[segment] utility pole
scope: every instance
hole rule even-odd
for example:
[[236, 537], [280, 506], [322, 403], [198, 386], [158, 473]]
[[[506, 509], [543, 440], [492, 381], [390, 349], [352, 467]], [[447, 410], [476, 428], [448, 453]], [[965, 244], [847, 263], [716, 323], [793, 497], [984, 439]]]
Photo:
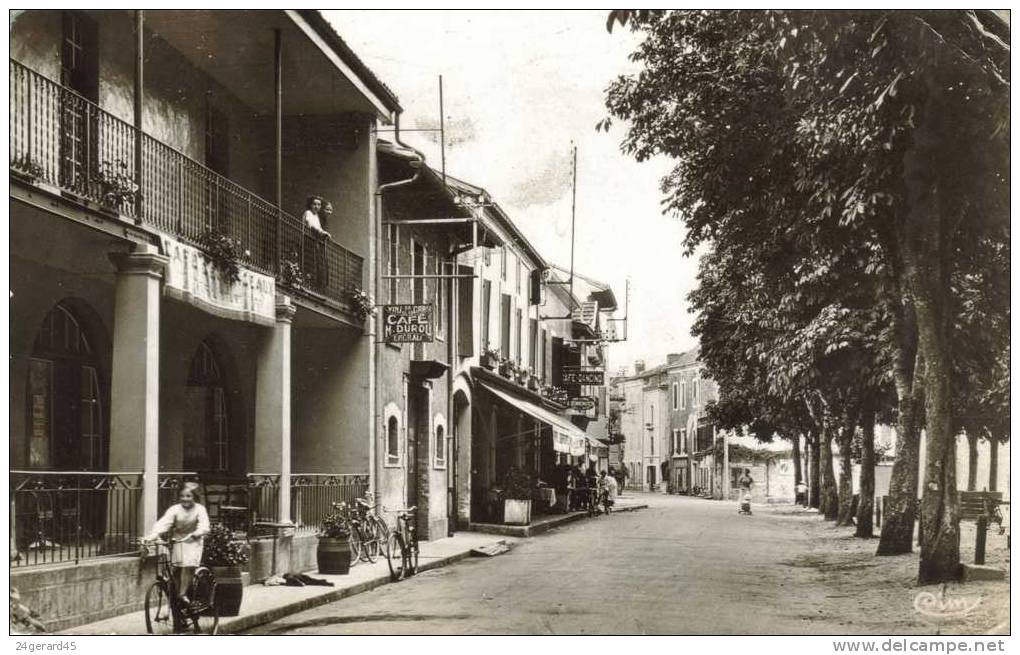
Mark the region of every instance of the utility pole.
[[569, 286], [570, 296], [573, 300], [574, 267], [575, 251], [575, 235], [576, 213], [577, 166], [577, 148], [575, 143], [572, 150], [572, 202], [571, 225], [570, 275]]
[[444, 187], [446, 186], [445, 149], [445, 117], [444, 110], [443, 87], [443, 78], [441, 74], [439, 76], [439, 102], [440, 124], [441, 175]]

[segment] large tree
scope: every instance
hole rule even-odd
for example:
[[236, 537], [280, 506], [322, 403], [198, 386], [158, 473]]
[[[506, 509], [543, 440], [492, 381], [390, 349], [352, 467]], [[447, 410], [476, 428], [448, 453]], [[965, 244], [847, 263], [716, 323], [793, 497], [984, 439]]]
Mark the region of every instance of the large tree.
[[[718, 243], [762, 221], [793, 235], [804, 251], [827, 252], [826, 235], [843, 226], [858, 248], [875, 251], [867, 264], [889, 298], [890, 344], [902, 427], [893, 491], [902, 500], [909, 497], [917, 448], [912, 444], [922, 403], [929, 437], [922, 508], [924, 532], [919, 575], [921, 583], [955, 578], [959, 559], [954, 440], [950, 387], [953, 360], [948, 336], [954, 308], [950, 279], [960, 244], [972, 241], [979, 226], [1008, 224], [1008, 27], [989, 12], [814, 12], [681, 11], [616, 13], [610, 20], [626, 17], [645, 37], [632, 57], [644, 66], [638, 74], [617, 78], [606, 94], [611, 115], [629, 122], [623, 148], [640, 159], [665, 154], [678, 162], [663, 184], [665, 207], [685, 217], [688, 249], [707, 239]], [[893, 514], [912, 512], [912, 498], [892, 505]], [[902, 539], [905, 526], [894, 519], [895, 537]]]

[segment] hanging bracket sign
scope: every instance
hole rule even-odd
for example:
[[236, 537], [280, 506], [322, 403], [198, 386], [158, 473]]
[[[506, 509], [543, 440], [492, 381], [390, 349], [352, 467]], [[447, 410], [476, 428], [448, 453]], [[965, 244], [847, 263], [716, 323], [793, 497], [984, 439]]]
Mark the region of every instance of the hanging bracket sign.
[[424, 343], [433, 341], [433, 304], [396, 304], [383, 306], [383, 340], [387, 343]]
[[590, 396], [578, 396], [570, 399], [569, 403], [571, 408], [578, 411], [585, 412], [590, 411], [596, 408], [597, 402], [595, 398]]
[[567, 385], [598, 386], [604, 386], [604, 369], [600, 368], [592, 368], [570, 367], [564, 366], [562, 372], [562, 384]]

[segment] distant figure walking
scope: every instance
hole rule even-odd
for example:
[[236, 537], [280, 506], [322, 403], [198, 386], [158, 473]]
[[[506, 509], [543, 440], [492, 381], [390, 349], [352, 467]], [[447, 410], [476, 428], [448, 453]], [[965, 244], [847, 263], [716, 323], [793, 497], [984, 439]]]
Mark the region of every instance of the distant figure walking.
[[738, 486], [740, 490], [740, 498], [751, 494], [750, 493], [754, 483], [753, 479], [750, 474], [750, 470], [745, 468], [742, 475], [737, 479]]

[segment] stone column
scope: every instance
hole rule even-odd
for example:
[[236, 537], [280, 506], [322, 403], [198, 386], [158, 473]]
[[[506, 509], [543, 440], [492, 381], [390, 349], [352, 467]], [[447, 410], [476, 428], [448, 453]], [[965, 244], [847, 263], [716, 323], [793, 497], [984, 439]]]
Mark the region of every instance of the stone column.
[[264, 335], [259, 350], [257, 359], [254, 473], [279, 474], [279, 520], [284, 523], [290, 519], [291, 414], [291, 325], [296, 310], [288, 296], [278, 295], [276, 301], [276, 325]]
[[[110, 259], [117, 267], [115, 294], [111, 387], [110, 446], [109, 466], [112, 472], [143, 472], [142, 502], [138, 510], [138, 533], [147, 532], [157, 519], [159, 428], [158, 424], [159, 400], [160, 321], [161, 279], [168, 260], [154, 245], [137, 245], [133, 252], [111, 254]], [[120, 532], [129, 526], [111, 526], [110, 532]]]

